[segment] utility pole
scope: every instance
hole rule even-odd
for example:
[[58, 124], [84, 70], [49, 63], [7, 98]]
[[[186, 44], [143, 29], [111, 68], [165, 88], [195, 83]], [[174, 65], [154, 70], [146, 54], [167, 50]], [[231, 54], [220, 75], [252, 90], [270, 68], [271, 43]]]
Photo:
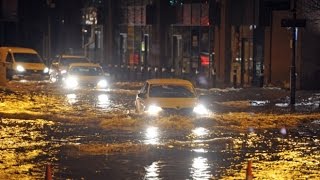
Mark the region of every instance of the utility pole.
[[293, 1], [293, 5], [292, 9], [293, 17], [292, 19], [282, 19], [281, 22], [281, 26], [284, 27], [290, 27], [292, 30], [292, 58], [290, 70], [290, 104], [292, 107], [295, 103], [296, 83], [296, 42], [298, 34], [297, 33], [297, 28], [300, 27], [305, 27], [306, 25], [306, 19], [297, 19], [297, 12], [296, 14], [297, 8], [297, 0], [291, 0]]
[[[295, 27], [292, 27], [292, 58], [291, 67], [290, 74], [291, 72], [290, 85], [290, 104], [292, 107], [295, 103], [296, 84], [296, 39], [297, 27], [293, 26]], [[297, 0], [293, 0], [293, 6], [292, 10], [293, 14], [293, 21], [296, 21], [297, 19], [296, 15], [297, 17], [296, 10]]]

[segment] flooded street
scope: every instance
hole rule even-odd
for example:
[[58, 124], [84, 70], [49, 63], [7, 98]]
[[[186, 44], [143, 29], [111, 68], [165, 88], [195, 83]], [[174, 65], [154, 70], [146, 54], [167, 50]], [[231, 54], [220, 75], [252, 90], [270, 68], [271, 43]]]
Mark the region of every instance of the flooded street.
[[297, 97], [297, 104], [294, 110], [288, 106], [288, 91], [274, 88], [254, 89], [197, 89], [200, 93], [206, 97], [204, 100], [212, 112], [209, 117], [198, 117], [174, 115], [152, 118], [141, 115], [135, 113], [133, 102], [137, 89], [142, 85], [138, 83], [126, 84], [116, 84], [107, 91], [89, 91], [65, 92], [58, 86], [46, 83], [31, 83], [11, 82], [8, 89], [1, 90], [0, 113], [1, 117], [0, 128], [0, 179], [43, 179], [45, 175], [45, 168], [49, 163], [52, 168], [53, 179], [237, 179], [245, 179], [248, 161], [252, 162], [252, 174], [255, 179], [317, 179], [320, 175], [320, 92], [298, 92]]

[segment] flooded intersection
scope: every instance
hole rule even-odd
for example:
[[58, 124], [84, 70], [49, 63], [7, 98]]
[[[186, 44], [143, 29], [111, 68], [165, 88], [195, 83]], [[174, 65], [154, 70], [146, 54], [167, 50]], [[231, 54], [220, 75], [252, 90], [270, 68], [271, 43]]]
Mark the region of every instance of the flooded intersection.
[[[282, 116], [275, 114], [258, 114], [259, 121], [253, 121], [258, 117], [248, 118], [243, 112], [225, 113], [217, 113], [208, 118], [198, 119], [190, 117], [177, 116], [167, 117], [151, 120], [134, 113], [133, 102], [135, 91], [125, 90], [112, 90], [102, 93], [82, 93], [73, 95], [54, 93], [48, 95], [38, 92], [31, 99], [27, 92], [24, 99], [15, 97], [11, 94], [6, 96], [2, 99], [0, 157], [0, 179], [38, 179], [44, 177], [46, 164], [51, 164], [54, 179], [245, 179], [247, 163], [251, 159], [253, 176], [257, 179], [316, 179], [319, 175], [320, 152], [319, 143], [319, 135], [320, 123], [317, 114], [286, 114]], [[12, 112], [4, 108], [11, 108], [9, 102], [13, 106], [18, 106], [20, 111]], [[46, 99], [51, 103], [43, 102], [39, 99]], [[279, 125], [271, 126], [269, 122]]]

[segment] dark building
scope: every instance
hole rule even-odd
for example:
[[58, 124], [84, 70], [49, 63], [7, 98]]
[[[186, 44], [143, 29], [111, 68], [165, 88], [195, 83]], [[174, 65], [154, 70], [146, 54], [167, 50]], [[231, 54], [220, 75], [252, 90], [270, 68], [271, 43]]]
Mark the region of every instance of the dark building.
[[[273, 85], [283, 87], [289, 87], [292, 56], [292, 49], [290, 45], [292, 41], [292, 30], [281, 26], [281, 19], [288, 19], [292, 17], [291, 7], [293, 0], [121, 0], [117, 1], [101, 0], [67, 0], [50, 0], [46, 1], [38, 0], [26, 1], [20, 0], [1, 0], [0, 42], [2, 46], [6, 45], [31, 47], [40, 51], [44, 58], [48, 58], [60, 53], [72, 53], [83, 54], [105, 66], [112, 65], [131, 67], [136, 66], [173, 69], [176, 76], [180, 76], [184, 73], [195, 75], [201, 74], [210, 80], [213, 76], [216, 78], [215, 85], [222, 86], [258, 86]], [[307, 18], [307, 26], [298, 29], [296, 55], [297, 87], [301, 89], [320, 89], [320, 84], [316, 83], [320, 78], [318, 55], [318, 47], [319, 31], [314, 20], [318, 16], [309, 10], [320, 11], [316, 8], [310, 7], [310, 0], [298, 0], [298, 18]]]
[[0, 46], [20, 46], [33, 48], [40, 52], [40, 55], [47, 61], [55, 55], [69, 51], [82, 51], [81, 42], [81, 9], [84, 5], [79, 0], [70, 0], [66, 1], [60, 0], [34, 0], [30, 1], [20, 0], [1, 0], [1, 15], [0, 28], [1, 32], [0, 41]]
[[0, 3], [0, 42], [1, 46], [4, 46], [13, 44], [17, 43], [18, 39], [17, 35], [18, 33], [18, 1], [16, 0], [1, 0]]

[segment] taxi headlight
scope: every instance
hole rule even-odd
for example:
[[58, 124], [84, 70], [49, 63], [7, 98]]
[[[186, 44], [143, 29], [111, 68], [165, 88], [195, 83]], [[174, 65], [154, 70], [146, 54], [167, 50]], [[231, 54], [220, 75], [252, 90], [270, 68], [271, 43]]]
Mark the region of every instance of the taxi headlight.
[[49, 68], [47, 67], [45, 67], [43, 71], [44, 73], [48, 73], [49, 72]]
[[202, 104], [198, 104], [198, 105], [194, 107], [193, 112], [200, 115], [205, 115], [209, 114], [209, 110]]
[[107, 86], [108, 85], [106, 80], [101, 80], [97, 83], [97, 87], [100, 88], [106, 88]]
[[71, 89], [76, 88], [78, 85], [78, 80], [74, 77], [69, 77], [65, 79], [65, 84], [66, 88]]
[[158, 106], [154, 105], [150, 105], [147, 110], [146, 112], [150, 115], [158, 115], [158, 113], [162, 111], [162, 108]]
[[19, 72], [24, 72], [25, 70], [25, 68], [23, 66], [19, 65], [16, 67], [16, 70]]

